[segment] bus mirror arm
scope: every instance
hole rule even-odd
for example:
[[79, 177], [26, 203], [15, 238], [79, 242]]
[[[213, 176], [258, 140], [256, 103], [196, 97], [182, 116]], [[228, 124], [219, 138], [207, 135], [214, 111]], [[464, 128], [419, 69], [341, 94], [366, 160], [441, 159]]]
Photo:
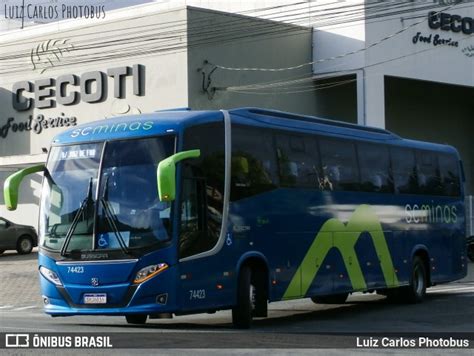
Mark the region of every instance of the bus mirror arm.
[[39, 172], [43, 172], [45, 169], [45, 164], [41, 164], [25, 168], [11, 175], [5, 180], [4, 185], [4, 198], [5, 204], [8, 210], [16, 210], [18, 202], [19, 192], [19, 188], [22, 181], [25, 177], [31, 174]]
[[161, 161], [158, 166], [157, 171], [157, 180], [158, 188], [159, 200], [163, 202], [170, 202], [175, 199], [176, 191], [176, 164], [181, 161], [187, 159], [200, 157], [200, 150], [196, 149], [177, 153]]

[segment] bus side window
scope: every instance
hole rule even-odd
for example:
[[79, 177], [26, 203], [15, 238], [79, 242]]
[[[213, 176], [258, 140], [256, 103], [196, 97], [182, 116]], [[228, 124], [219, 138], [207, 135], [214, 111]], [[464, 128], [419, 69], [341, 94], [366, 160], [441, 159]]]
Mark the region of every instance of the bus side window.
[[236, 201], [278, 188], [278, 180], [276, 158], [273, 142], [273, 135], [271, 131], [260, 128], [256, 128], [249, 126], [243, 126], [235, 125], [232, 129], [232, 156], [231, 179], [231, 194], [230, 201]]
[[319, 143], [323, 172], [324, 176], [323, 178], [326, 183], [326, 189], [333, 190], [340, 190], [355, 191], [359, 190], [359, 175], [354, 144], [353, 142], [336, 139], [320, 138]]
[[303, 135], [299, 136], [292, 134], [279, 133], [275, 135], [276, 149], [278, 161], [280, 185], [283, 187], [298, 187], [319, 188], [321, 179], [319, 169], [319, 165], [318, 152], [316, 140], [312, 137]]
[[416, 151], [417, 165], [417, 169], [419, 192], [421, 194], [433, 195], [437, 195], [441, 194], [441, 184], [439, 174], [438, 164], [436, 155], [432, 152], [426, 151]]
[[444, 154], [440, 154], [438, 157], [442, 190], [442, 194], [446, 196], [460, 196], [460, 181], [459, 166], [458, 159], [454, 155]]
[[414, 150], [395, 147], [390, 149], [393, 176], [395, 193], [406, 194], [418, 194], [418, 185], [416, 171], [416, 164]]
[[389, 151], [386, 146], [367, 143], [358, 143], [357, 146], [361, 178], [361, 190], [368, 192], [393, 192], [393, 183], [390, 174], [390, 160]]

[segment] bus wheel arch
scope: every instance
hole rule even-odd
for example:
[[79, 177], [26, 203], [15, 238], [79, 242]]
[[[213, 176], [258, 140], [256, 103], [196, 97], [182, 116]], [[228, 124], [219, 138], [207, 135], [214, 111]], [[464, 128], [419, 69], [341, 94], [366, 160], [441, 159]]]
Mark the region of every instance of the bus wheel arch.
[[430, 261], [430, 257], [426, 248], [421, 248], [417, 250], [414, 252], [412, 260], [417, 256], [422, 260], [425, 267], [426, 277], [426, 287], [430, 287], [432, 285], [431, 280], [431, 272]]
[[430, 286], [430, 268], [429, 257], [428, 252], [424, 249], [417, 249], [413, 255], [411, 262], [410, 277], [408, 286], [402, 288], [402, 292], [403, 300], [408, 303], [418, 303], [422, 302], [424, 298], [426, 293], [426, 289]]
[[421, 259], [423, 261], [425, 269], [427, 282], [427, 287], [433, 286], [432, 285], [431, 276], [431, 272], [430, 257], [427, 249], [426, 246], [422, 245], [418, 245], [414, 247], [411, 260], [412, 264], [413, 264], [414, 259], [417, 257]]

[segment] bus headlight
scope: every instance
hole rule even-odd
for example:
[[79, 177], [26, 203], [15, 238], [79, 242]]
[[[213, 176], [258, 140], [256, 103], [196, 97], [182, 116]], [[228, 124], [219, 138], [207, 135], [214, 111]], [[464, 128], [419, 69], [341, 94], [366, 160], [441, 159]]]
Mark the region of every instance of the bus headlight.
[[62, 285], [62, 282], [60, 280], [58, 275], [54, 272], [43, 266], [41, 266], [39, 270], [39, 271], [41, 274], [41, 275], [54, 284], [60, 286]]
[[138, 284], [143, 282], [162, 272], [163, 271], [169, 267], [166, 263], [158, 263], [160, 264], [151, 265], [141, 269], [137, 273], [133, 282], [134, 284]]

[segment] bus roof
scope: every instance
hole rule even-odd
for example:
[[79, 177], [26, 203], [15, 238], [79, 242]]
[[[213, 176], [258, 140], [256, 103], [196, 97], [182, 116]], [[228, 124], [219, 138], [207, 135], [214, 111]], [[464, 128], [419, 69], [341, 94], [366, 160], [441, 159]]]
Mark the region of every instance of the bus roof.
[[121, 139], [176, 133], [186, 127], [209, 122], [214, 122], [222, 119], [222, 113], [219, 111], [189, 111], [184, 109], [180, 110], [161, 111], [153, 113], [136, 115], [120, 116], [92, 122], [74, 127], [67, 130], [56, 136], [53, 141], [54, 145]]
[[[205, 123], [221, 121], [223, 116], [222, 112], [217, 110], [194, 111], [183, 108], [138, 115], [120, 116], [97, 121], [71, 128], [56, 136], [53, 141], [53, 145], [69, 144], [160, 135], [165, 134], [178, 133], [187, 127]], [[338, 137], [343, 137], [368, 141], [389, 143], [393, 145], [448, 152], [457, 154], [456, 150], [451, 146], [407, 139], [403, 139], [397, 135], [385, 129], [370, 127], [315, 117], [258, 108], [239, 108], [229, 110], [233, 124], [241, 124], [301, 132], [316, 133]]]

